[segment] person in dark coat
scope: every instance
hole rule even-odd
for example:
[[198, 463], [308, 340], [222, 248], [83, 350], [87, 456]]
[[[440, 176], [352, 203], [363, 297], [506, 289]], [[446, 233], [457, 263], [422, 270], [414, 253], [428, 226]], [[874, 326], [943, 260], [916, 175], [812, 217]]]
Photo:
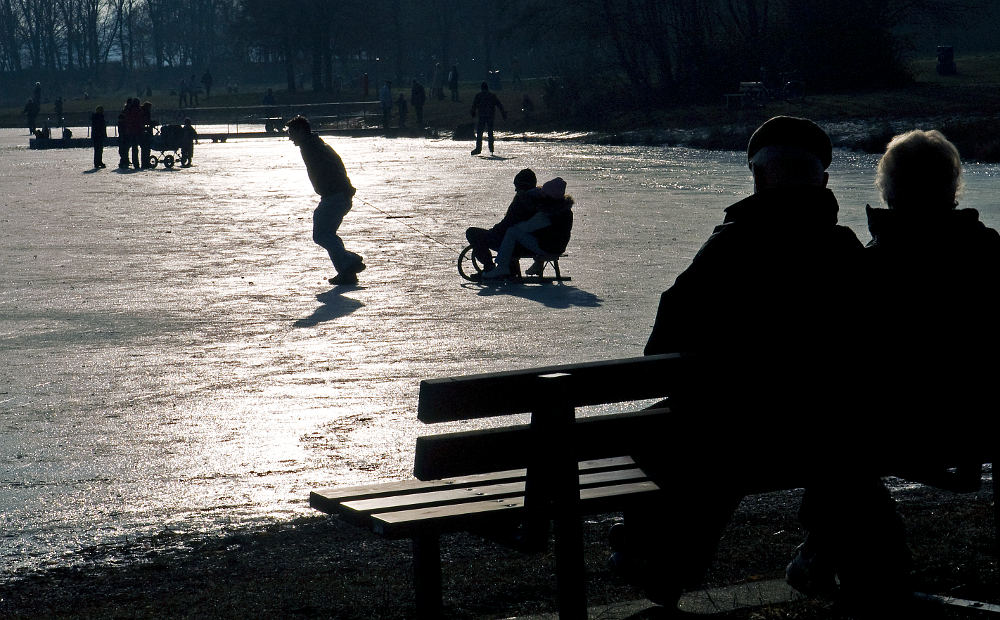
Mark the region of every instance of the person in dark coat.
[[[529, 192], [535, 212], [529, 219], [512, 225], [505, 233], [496, 256], [496, 267], [482, 274], [482, 279], [492, 279], [510, 276], [518, 250], [522, 249], [534, 255], [543, 254], [559, 255], [567, 248], [572, 228], [574, 198], [565, 194], [566, 182], [560, 177], [556, 177], [542, 185], [539, 190]], [[526, 275], [541, 276], [544, 268], [544, 261], [536, 259], [533, 265], [526, 271]]]
[[192, 125], [190, 118], [185, 118], [181, 134], [181, 167], [189, 167], [192, 165], [194, 144], [198, 135], [196, 130]]
[[396, 104], [399, 117], [399, 128], [405, 128], [408, 109], [408, 105], [404, 96], [401, 92], [397, 99]]
[[24, 107], [23, 112], [26, 116], [27, 124], [30, 134], [34, 135], [37, 128], [37, 120], [40, 109], [39, 103], [34, 99], [28, 99]]
[[502, 116], [506, 121], [507, 116], [502, 104], [497, 96], [489, 91], [488, 83], [484, 82], [481, 85], [481, 91], [475, 96], [470, 113], [474, 117], [478, 115], [476, 134], [476, 146], [470, 153], [477, 156], [481, 151], [484, 129], [488, 134], [488, 146], [490, 153], [494, 153], [494, 138], [493, 129], [495, 113], [495, 109], [499, 109]]
[[420, 129], [424, 127], [423, 116], [423, 109], [426, 99], [426, 94], [423, 86], [418, 80], [413, 80], [411, 88], [411, 93], [410, 102], [414, 108], [417, 121], [417, 125]]
[[152, 118], [152, 102], [146, 101], [141, 104], [140, 108], [142, 117], [142, 128], [139, 135], [139, 139], [141, 163], [141, 168], [153, 168], [150, 164], [151, 152], [154, 128], [154, 122]]
[[[915, 130], [893, 137], [878, 165], [875, 183], [887, 208], [866, 207], [871, 238], [864, 253], [865, 369], [858, 406], [866, 412], [864, 428], [872, 443], [859, 452], [914, 481], [939, 481], [950, 468], [972, 472], [978, 485], [982, 458], [992, 456], [998, 429], [992, 387], [999, 370], [994, 353], [1000, 346], [1000, 335], [974, 318], [987, 315], [1000, 303], [1000, 234], [980, 221], [977, 210], [956, 208], [963, 183], [960, 152], [939, 131]], [[909, 552], [898, 534], [885, 543], [885, 523], [855, 531], [843, 530], [844, 512], [856, 508], [846, 503], [838, 487], [806, 489], [799, 518], [809, 533], [788, 571], [790, 577], [798, 575], [807, 585], [830, 591], [838, 577], [842, 588], [853, 579], [861, 591], [853, 595], [866, 607], [878, 609], [886, 590], [908, 592]]]
[[107, 167], [103, 161], [103, 153], [104, 143], [107, 137], [107, 129], [103, 106], [97, 106], [95, 111], [91, 117], [91, 135], [93, 147], [93, 161], [95, 169]]
[[139, 147], [144, 125], [143, 111], [137, 98], [130, 98], [127, 102], [124, 111], [124, 135], [126, 143], [127, 152], [131, 152], [131, 160], [132, 166], [136, 169], [140, 169], [142, 166]]
[[[650, 476], [671, 493], [663, 506], [627, 515], [616, 556], [617, 566], [656, 602], [674, 608], [684, 588], [697, 585], [710, 562], [721, 533], [751, 483], [774, 472], [787, 476], [790, 467], [808, 483], [826, 474], [834, 448], [816, 440], [789, 458], [789, 446], [796, 446], [804, 418], [822, 422], [844, 413], [834, 396], [836, 380], [844, 371], [846, 318], [857, 312], [856, 277], [863, 247], [852, 230], [837, 223], [839, 204], [827, 185], [833, 147], [827, 134], [811, 120], [777, 116], [762, 124], [750, 138], [746, 156], [754, 181], [754, 194], [726, 208], [724, 218], [685, 269], [661, 296], [653, 328], [645, 348], [645, 354], [680, 353], [687, 359], [687, 375], [671, 392], [672, 426], [661, 434], [637, 439], [635, 457]], [[860, 491], [854, 505], [867, 523], [867, 495]], [[854, 490], [871, 481], [861, 473], [844, 484]], [[823, 440], [837, 433], [825, 423]]]
[[313, 132], [307, 119], [299, 115], [287, 122], [288, 136], [300, 150], [310, 180], [317, 194], [322, 197], [313, 215], [313, 241], [327, 250], [337, 272], [336, 276], [328, 280], [333, 285], [349, 285], [358, 283], [357, 274], [367, 268], [361, 256], [347, 250], [337, 232], [344, 218], [352, 207], [352, 198], [356, 192], [350, 181], [341, 157], [320, 136]]
[[459, 77], [457, 65], [453, 65], [448, 74], [448, 79], [447, 77], [452, 102], [459, 102]]
[[537, 213], [537, 207], [531, 194], [532, 190], [536, 190], [537, 179], [533, 170], [526, 168], [516, 174], [513, 181], [515, 191], [515, 195], [500, 222], [489, 229], [471, 227], [466, 230], [466, 238], [473, 247], [473, 257], [483, 266], [485, 271], [492, 270], [494, 266], [494, 260], [491, 250], [499, 250], [501, 244], [508, 229], [512, 226], [529, 219]]

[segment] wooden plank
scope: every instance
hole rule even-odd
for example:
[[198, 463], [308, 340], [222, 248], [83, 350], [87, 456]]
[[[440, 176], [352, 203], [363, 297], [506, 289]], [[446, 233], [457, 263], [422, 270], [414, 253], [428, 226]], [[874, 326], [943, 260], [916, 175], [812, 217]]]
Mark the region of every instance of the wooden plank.
[[[341, 503], [341, 511], [359, 514], [367, 514], [400, 510], [412, 510], [422, 506], [431, 506], [497, 499], [524, 494], [526, 482], [522, 479], [517, 481], [480, 485], [462, 486], [438, 489], [420, 493], [346, 501]], [[579, 474], [579, 487], [584, 488], [646, 480], [647, 476], [641, 469], [634, 467], [627, 469]]]
[[671, 388], [686, 381], [686, 364], [678, 353], [533, 368], [521, 370], [424, 380], [420, 385], [418, 404], [418, 419], [427, 423], [450, 421], [532, 412], [538, 408], [540, 396], [557, 393], [563, 405], [575, 407], [665, 397]]
[[[526, 473], [526, 468], [524, 468], [431, 480], [410, 479], [401, 481], [388, 481], [366, 485], [318, 489], [310, 492], [310, 507], [329, 514], [336, 514], [339, 510], [339, 505], [343, 502], [411, 493], [420, 493], [430, 490], [455, 486], [496, 483], [514, 480], [523, 480]], [[620, 457], [584, 460], [579, 462], [580, 472], [592, 472], [611, 471], [635, 465], [634, 460], [626, 455]]]
[[[515, 426], [448, 433], [419, 437], [416, 442], [414, 462], [414, 476], [419, 479], [428, 480], [525, 467], [534, 453], [528, 425]], [[662, 440], [663, 425], [670, 421], [672, 431], [683, 432], [684, 420], [672, 420], [668, 407], [631, 412], [578, 418], [561, 440], [572, 444], [577, 460], [594, 459], [619, 456], [641, 448], [645, 440]]]
[[[427, 507], [383, 513], [371, 514], [373, 531], [389, 538], [410, 537], [427, 530], [442, 532], [459, 531], [486, 524], [492, 520], [501, 521], [520, 518], [525, 513], [523, 495], [485, 501]], [[659, 487], [651, 481], [638, 482], [581, 489], [580, 515], [620, 511], [636, 506], [649, 499], [651, 495], [659, 491]]]

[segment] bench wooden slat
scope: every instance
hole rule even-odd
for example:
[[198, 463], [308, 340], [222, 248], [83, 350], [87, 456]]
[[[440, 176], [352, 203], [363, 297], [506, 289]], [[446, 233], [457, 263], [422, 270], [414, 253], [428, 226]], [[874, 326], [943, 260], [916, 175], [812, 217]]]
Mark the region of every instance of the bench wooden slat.
[[530, 369], [423, 380], [420, 385], [418, 404], [418, 420], [431, 423], [525, 413], [537, 410], [540, 402], [552, 397], [562, 405], [575, 407], [665, 397], [671, 387], [683, 383], [688, 373], [680, 354], [664, 354], [618, 360], [560, 365]]
[[[481, 500], [489, 500], [524, 494], [525, 480], [474, 486], [462, 486], [413, 494], [341, 502], [342, 511], [359, 515], [400, 510], [411, 510], [421, 506], [435, 506]], [[625, 469], [580, 474], [579, 481], [581, 489], [585, 488], [645, 480], [647, 476], [642, 470], [636, 467]]]
[[[525, 513], [523, 494], [489, 501], [464, 503], [372, 514], [372, 523], [375, 533], [391, 538], [409, 537], [429, 530], [442, 532], [466, 530], [472, 524], [479, 526], [492, 514], [497, 520], [519, 518]], [[581, 489], [580, 514], [587, 514], [626, 509], [632, 502], [638, 502], [660, 489], [651, 480], [631, 483]]]
[[[419, 479], [428, 480], [524, 467], [529, 464], [536, 450], [528, 424], [508, 427], [449, 433], [417, 437], [414, 461], [414, 476]], [[572, 445], [578, 460], [606, 458], [628, 453], [641, 446], [642, 438], [655, 439], [662, 436], [660, 428], [671, 414], [668, 407], [633, 412], [577, 418], [569, 434], [560, 439]], [[683, 420], [674, 421], [678, 432], [683, 432]]]
[[[310, 507], [329, 514], [338, 514], [340, 504], [344, 502], [399, 495], [423, 493], [429, 490], [467, 485], [496, 483], [515, 480], [525, 480], [526, 468], [508, 470], [431, 480], [410, 479], [401, 481], [391, 481], [359, 486], [318, 489], [310, 492]], [[595, 472], [616, 470], [634, 465], [634, 460], [627, 456], [583, 460], [579, 462], [579, 471], [584, 472]]]

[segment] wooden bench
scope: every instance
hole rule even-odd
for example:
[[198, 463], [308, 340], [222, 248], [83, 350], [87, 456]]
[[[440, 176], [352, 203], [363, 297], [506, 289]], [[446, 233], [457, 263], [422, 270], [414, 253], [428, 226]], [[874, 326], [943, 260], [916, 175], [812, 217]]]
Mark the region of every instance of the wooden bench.
[[[550, 522], [554, 527], [558, 607], [560, 618], [587, 618], [587, 609], [581, 515], [639, 509], [661, 492], [628, 455], [644, 437], [656, 442], [665, 432], [684, 433], [686, 416], [670, 416], [670, 409], [659, 402], [656, 407], [618, 413], [576, 417], [576, 407], [659, 399], [687, 380], [688, 367], [682, 355], [661, 355], [426, 380], [419, 385], [418, 420], [430, 424], [529, 413], [529, 423], [419, 437], [416, 444], [413, 480], [312, 491], [309, 505], [391, 539], [411, 538], [413, 545], [417, 614], [424, 618], [439, 618], [442, 612], [440, 534], [459, 531], [504, 535], [512, 542], [532, 550], [548, 541]], [[760, 480], [753, 493], [801, 487], [804, 482], [791, 472], [774, 480]], [[938, 482], [958, 481], [964, 490], [979, 486], [976, 473], [962, 468], [959, 478], [943, 477]]]

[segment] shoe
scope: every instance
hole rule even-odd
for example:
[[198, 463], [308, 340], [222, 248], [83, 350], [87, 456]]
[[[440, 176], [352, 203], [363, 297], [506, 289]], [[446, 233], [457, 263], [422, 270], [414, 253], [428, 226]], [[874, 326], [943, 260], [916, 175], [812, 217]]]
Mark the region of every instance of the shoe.
[[542, 276], [544, 270], [545, 264], [543, 261], [536, 261], [525, 271], [525, 275], [532, 276]]
[[504, 269], [500, 267], [495, 267], [489, 271], [485, 271], [481, 274], [483, 279], [496, 279], [507, 278], [511, 277], [511, 273], [508, 269]]
[[481, 149], [479, 148], [475, 149], [474, 148], [471, 152], [471, 155], [475, 156], [481, 153]]
[[358, 278], [356, 273], [348, 272], [341, 273], [336, 276], [329, 278], [328, 281], [331, 285], [354, 285], [358, 283]]
[[794, 589], [811, 598], [832, 598], [838, 590], [836, 571], [822, 556], [809, 547], [805, 542], [797, 547], [795, 556], [786, 568], [786, 583]]

